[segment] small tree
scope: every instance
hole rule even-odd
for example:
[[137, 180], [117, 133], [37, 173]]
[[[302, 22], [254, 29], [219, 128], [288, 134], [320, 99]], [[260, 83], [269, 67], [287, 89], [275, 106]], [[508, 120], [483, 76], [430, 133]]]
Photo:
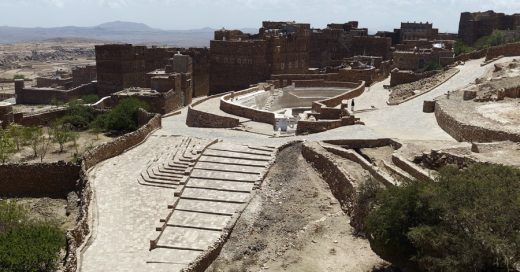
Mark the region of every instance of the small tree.
[[79, 146], [78, 142], [77, 142], [80, 137], [79, 133], [77, 132], [71, 131], [70, 135], [70, 139], [73, 143], [73, 147], [75, 148], [75, 153], [78, 154], [79, 154]]
[[33, 151], [33, 155], [35, 158], [38, 157], [38, 147], [40, 143], [40, 141], [43, 135], [43, 132], [41, 128], [37, 127], [28, 127], [24, 134], [24, 138], [26, 138], [28, 143], [30, 144], [31, 148]]
[[0, 161], [3, 163], [7, 162], [9, 159], [16, 151], [15, 145], [13, 141], [8, 132], [8, 131], [4, 130], [0, 130]]
[[41, 135], [39, 138], [37, 148], [37, 154], [39, 155], [40, 161], [41, 162], [43, 162], [43, 160], [47, 154], [51, 145], [52, 141], [52, 138], [44, 135]]
[[60, 151], [60, 153], [64, 151], [64, 145], [68, 142], [72, 140], [72, 132], [70, 128], [70, 125], [66, 124], [61, 124], [56, 122], [52, 125], [51, 130], [52, 141], [59, 144], [60, 148], [59, 153]]
[[16, 146], [17, 151], [19, 151], [21, 146], [23, 142], [23, 127], [19, 125], [13, 124], [12, 123], [9, 127], [9, 133], [13, 140]]

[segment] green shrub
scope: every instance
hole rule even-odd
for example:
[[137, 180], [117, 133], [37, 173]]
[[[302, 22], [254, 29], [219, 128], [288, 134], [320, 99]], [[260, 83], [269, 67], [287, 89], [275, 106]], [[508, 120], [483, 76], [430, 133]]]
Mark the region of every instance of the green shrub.
[[77, 100], [73, 102], [69, 103], [68, 111], [66, 115], [59, 120], [60, 123], [65, 124], [69, 124], [73, 129], [78, 130], [83, 130], [88, 129], [90, 123], [95, 119], [95, 115], [93, 109], [78, 102]]
[[438, 71], [443, 69], [443, 67], [437, 62], [432, 61], [425, 64], [424, 71]]
[[13, 77], [14, 80], [19, 79], [25, 79], [25, 76], [21, 74], [15, 74]]
[[475, 51], [475, 49], [469, 46], [465, 43], [464, 42], [459, 40], [460, 41], [456, 41], [454, 45], [454, 52], [456, 56], [463, 54], [466, 54]]
[[480, 38], [475, 42], [474, 47], [478, 49], [485, 49], [490, 47], [495, 46], [501, 45], [506, 43], [506, 39], [504, 34], [500, 31], [496, 31], [491, 34], [492, 35], [485, 36]]
[[99, 97], [96, 95], [85, 95], [87, 96], [82, 96], [81, 99], [84, 103], [89, 104], [93, 104], [99, 101]]
[[26, 211], [15, 203], [11, 201], [0, 201], [0, 271], [56, 271], [60, 250], [65, 246], [65, 239], [63, 231], [55, 224], [50, 222], [38, 222], [29, 220]]
[[449, 167], [442, 169], [436, 183], [422, 183], [418, 182], [383, 192], [378, 198], [378, 206], [369, 214], [366, 224], [372, 248], [384, 258], [398, 266], [414, 270], [435, 271], [508, 271], [514, 264], [518, 265], [520, 260], [520, 170], [502, 166], [476, 164], [465, 170]]
[[16, 151], [16, 146], [15, 142], [9, 133], [9, 131], [0, 128], [0, 163], [6, 163], [10, 158]]
[[95, 121], [91, 125], [91, 127], [101, 128], [106, 131], [128, 132], [136, 130], [138, 127], [138, 108], [148, 109], [148, 105], [140, 100], [133, 98], [127, 98], [122, 100], [109, 112], [105, 114], [98, 116]]

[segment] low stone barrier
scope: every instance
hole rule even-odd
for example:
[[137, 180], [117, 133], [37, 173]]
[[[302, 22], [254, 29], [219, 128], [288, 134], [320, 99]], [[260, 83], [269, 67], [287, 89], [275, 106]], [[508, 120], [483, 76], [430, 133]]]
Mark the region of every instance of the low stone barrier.
[[275, 125], [275, 114], [272, 112], [250, 108], [237, 104], [233, 103], [232, 99], [237, 96], [240, 96], [259, 91], [262, 89], [258, 86], [238, 92], [234, 92], [227, 95], [222, 96], [220, 103], [220, 109], [225, 112], [231, 114], [242, 117], [250, 119], [254, 121], [259, 122]]
[[305, 142], [302, 146], [302, 156], [321, 174], [323, 178], [328, 184], [334, 197], [339, 201], [343, 209], [350, 216], [352, 212], [356, 196], [356, 182], [353, 177], [348, 174], [345, 169], [341, 168], [327, 151], [317, 143], [313, 143]]
[[491, 60], [497, 58], [501, 56], [507, 57], [514, 56], [520, 56], [520, 43], [509, 43], [511, 44], [506, 44], [488, 48], [486, 56], [486, 60]]
[[40, 113], [30, 114], [16, 113], [14, 116], [14, 122], [21, 125], [26, 126], [32, 126], [49, 125], [54, 121], [66, 115], [68, 111], [68, 108], [59, 108]]
[[210, 113], [197, 110], [190, 106], [188, 110], [186, 122], [187, 126], [192, 127], [218, 128], [231, 128], [239, 126], [239, 119]]
[[441, 103], [437, 100], [435, 108], [435, 114], [437, 122], [441, 128], [458, 141], [477, 142], [511, 141], [516, 142], [520, 142], [520, 134], [504, 131], [491, 129], [477, 126], [457, 120], [452, 116], [446, 112]]
[[419, 181], [432, 182], [434, 181], [433, 177], [430, 176], [430, 174], [406, 159], [398, 155], [394, 154], [393, 156], [392, 154], [392, 162], [397, 166], [406, 172]]
[[420, 73], [416, 73], [412, 71], [401, 71], [397, 70], [399, 71], [392, 71], [391, 74], [391, 79], [390, 86], [395, 86], [408, 83], [414, 82], [422, 79], [431, 77], [440, 72], [438, 71], [431, 71]]
[[377, 166], [373, 165], [362, 157], [362, 156], [355, 152], [341, 148], [336, 147], [332, 146], [323, 146], [327, 151], [344, 158], [354, 162], [360, 165], [364, 169], [369, 172], [372, 176], [382, 184], [387, 187], [395, 186], [393, 178], [388, 175], [379, 169]]
[[0, 164], [0, 196], [7, 197], [41, 197], [45, 196], [60, 197], [66, 197], [68, 193], [76, 189], [76, 183], [79, 178], [80, 166], [70, 163], [60, 161], [52, 163], [22, 163]]
[[346, 149], [351, 149], [370, 148], [374, 148], [386, 146], [392, 146], [395, 150], [399, 149], [403, 146], [394, 140], [389, 138], [380, 138], [376, 139], [358, 139], [336, 140], [328, 140], [324, 141], [325, 143], [342, 146]]

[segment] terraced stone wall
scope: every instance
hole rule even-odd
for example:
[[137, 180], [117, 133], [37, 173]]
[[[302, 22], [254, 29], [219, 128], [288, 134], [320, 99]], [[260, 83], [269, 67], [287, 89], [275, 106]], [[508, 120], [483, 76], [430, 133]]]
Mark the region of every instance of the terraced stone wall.
[[79, 177], [80, 166], [71, 163], [67, 163], [60, 161], [53, 163], [22, 163], [0, 164], [0, 196], [13, 197], [40, 197], [45, 196], [64, 197], [70, 192], [75, 190], [77, 181]]
[[479, 142], [508, 141], [520, 142], [520, 134], [506, 132], [506, 131], [495, 130], [488, 128], [481, 127], [467, 123], [464, 123], [456, 119], [448, 113], [441, 103], [437, 100], [435, 108], [435, 116], [440, 127], [458, 141]]

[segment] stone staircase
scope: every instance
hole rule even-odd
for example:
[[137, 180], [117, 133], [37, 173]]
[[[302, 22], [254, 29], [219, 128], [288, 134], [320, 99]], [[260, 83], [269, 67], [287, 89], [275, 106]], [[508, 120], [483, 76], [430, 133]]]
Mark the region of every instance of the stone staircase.
[[246, 204], [250, 201], [253, 191], [261, 182], [274, 158], [276, 149], [272, 147], [256, 147], [218, 142], [203, 148], [201, 154], [196, 154], [204, 144], [200, 144], [198, 148], [180, 148], [184, 150], [191, 150], [183, 153], [192, 154], [190, 164], [183, 170], [186, 174], [184, 182], [178, 182], [172, 202], [162, 218], [158, 220], [156, 228], [157, 234], [150, 242], [150, 251], [169, 249], [178, 254], [179, 263], [183, 262], [182, 257], [190, 252], [201, 252], [206, 250], [219, 239], [228, 225], [233, 220], [233, 216], [245, 208]]
[[156, 158], [148, 163], [146, 169], [141, 172], [138, 182], [142, 185], [150, 186], [173, 189], [177, 189], [179, 185], [185, 185], [190, 169], [203, 150], [212, 143], [210, 141], [192, 138], [188, 138], [182, 137], [181, 140], [170, 147]]

